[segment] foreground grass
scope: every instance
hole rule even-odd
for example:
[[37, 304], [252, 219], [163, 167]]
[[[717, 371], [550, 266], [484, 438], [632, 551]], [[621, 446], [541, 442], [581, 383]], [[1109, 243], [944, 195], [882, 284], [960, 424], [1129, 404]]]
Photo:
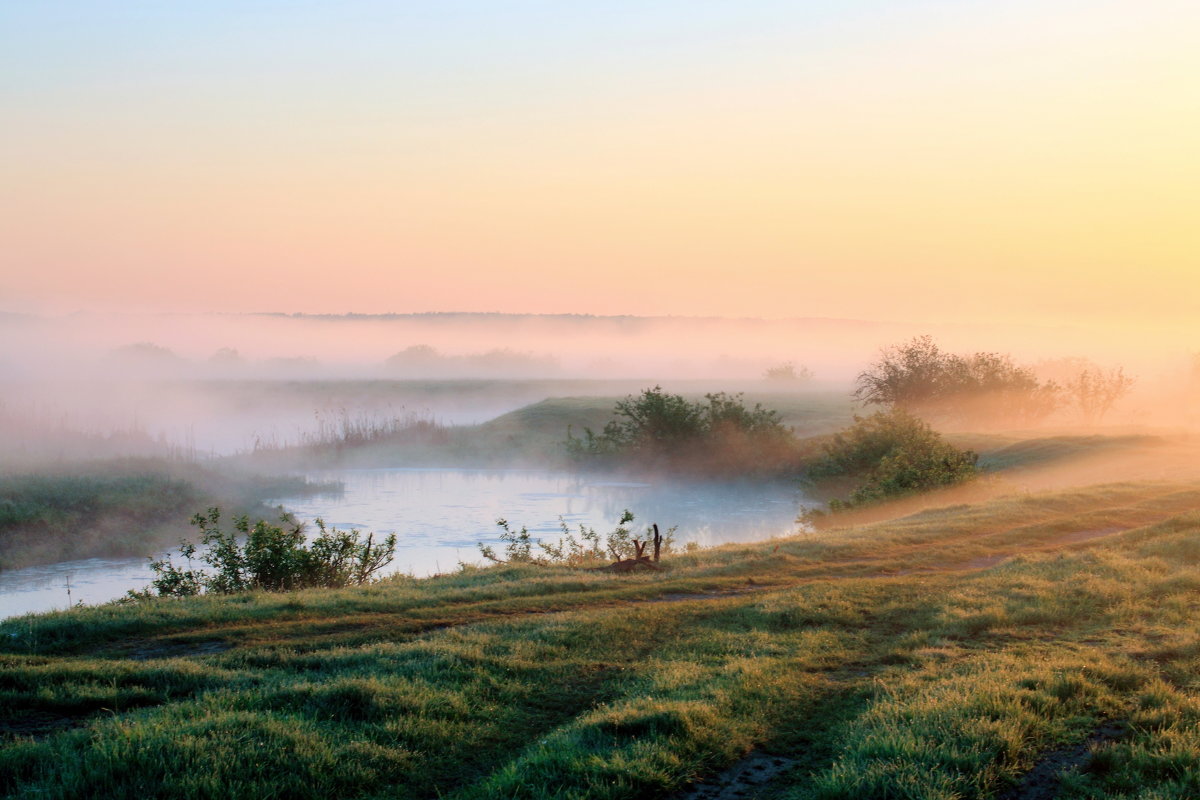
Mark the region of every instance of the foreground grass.
[[1061, 780], [1062, 797], [1191, 797], [1200, 786], [1200, 486], [1146, 483], [1012, 497], [930, 511], [892, 522], [674, 557], [667, 573], [628, 577], [554, 569], [498, 568], [423, 580], [398, 579], [360, 590], [159, 601], [128, 608], [104, 607], [16, 619], [0, 624], [0, 790], [13, 797], [436, 797], [621, 798], [667, 796], [759, 749], [787, 758], [793, 767], [764, 791], [780, 798], [993, 798], [1013, 786], [1049, 752], [1079, 744], [1105, 722], [1118, 722], [1125, 735], [1101, 743]]

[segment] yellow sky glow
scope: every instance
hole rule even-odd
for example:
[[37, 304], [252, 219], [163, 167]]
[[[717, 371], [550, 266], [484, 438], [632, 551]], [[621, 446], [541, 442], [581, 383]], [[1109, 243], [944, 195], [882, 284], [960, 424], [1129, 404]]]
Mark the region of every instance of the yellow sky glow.
[[[606, 76], [551, 63], [528, 91], [457, 95], [450, 79], [424, 87], [433, 99], [371, 103], [371, 91], [327, 85], [270, 98], [220, 81], [74, 92], [67, 103], [25, 101], [23, 117], [3, 136], [0, 294], [8, 310], [102, 308], [396, 312], [434, 310], [844, 317], [917, 320], [1090, 321], [1187, 327], [1200, 298], [1200, 49], [1194, 46], [1200, 15], [1185, 4], [1062, 4], [1058, 14], [1020, 3], [1013, 10], [898, 14], [888, 24], [850, 21], [840, 40], [822, 49], [791, 48], [784, 29], [724, 72], [699, 70], [696, 82], [636, 73]], [[364, 71], [366, 87], [387, 83]]]

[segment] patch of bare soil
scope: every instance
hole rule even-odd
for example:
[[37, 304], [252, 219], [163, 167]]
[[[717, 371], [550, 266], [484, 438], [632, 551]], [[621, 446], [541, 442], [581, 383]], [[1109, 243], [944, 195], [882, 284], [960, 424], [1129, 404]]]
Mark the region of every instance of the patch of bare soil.
[[220, 640], [212, 640], [200, 642], [153, 642], [134, 647], [127, 656], [133, 660], [147, 660], [167, 658], [211, 655], [220, 653], [231, 649], [232, 645], [228, 642]]
[[671, 592], [634, 602], [651, 603], [662, 603], [681, 602], [693, 600], [707, 600], [740, 595], [745, 593], [779, 587], [757, 584], [750, 578], [747, 586], [700, 592]]
[[1013, 787], [999, 795], [999, 800], [1052, 800], [1058, 795], [1062, 774], [1083, 766], [1090, 760], [1093, 747], [1098, 744], [1115, 740], [1126, 734], [1126, 729], [1122, 724], [1109, 722], [1099, 727], [1082, 743], [1073, 747], [1056, 750], [1044, 754], [1017, 786]]
[[753, 800], [761, 796], [771, 782], [796, 764], [794, 759], [753, 751], [720, 774], [707, 781], [693, 785], [676, 796], [676, 800]]
[[29, 711], [18, 716], [6, 718], [0, 718], [0, 738], [11, 736], [22, 736], [26, 737], [43, 736], [78, 724], [78, 719], [45, 711]]

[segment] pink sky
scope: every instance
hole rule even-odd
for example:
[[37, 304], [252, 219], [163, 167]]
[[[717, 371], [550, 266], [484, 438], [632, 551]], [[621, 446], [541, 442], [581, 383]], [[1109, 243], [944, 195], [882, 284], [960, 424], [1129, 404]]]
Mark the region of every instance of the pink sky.
[[1199, 13], [1191, 3], [860, 3], [838, 11], [769, 2], [753, 12], [673, 4], [572, 12], [548, 9], [407, 18], [365, 1], [337, 19], [250, 4], [207, 13], [199, 6], [114, 20], [35, 9], [5, 11], [0, 94], [9, 118], [0, 134], [0, 309], [59, 313], [78, 309], [375, 312], [458, 310], [1078, 323], [1200, 337], [1192, 316], [1200, 301], [1200, 149]]

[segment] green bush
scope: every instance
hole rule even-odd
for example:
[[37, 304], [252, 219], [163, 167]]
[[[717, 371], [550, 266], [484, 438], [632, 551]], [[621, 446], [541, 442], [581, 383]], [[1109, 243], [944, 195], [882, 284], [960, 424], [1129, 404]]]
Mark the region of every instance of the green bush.
[[974, 478], [978, 473], [976, 452], [958, 450], [946, 442], [926, 422], [900, 408], [866, 417], [856, 417], [854, 425], [837, 435], [825, 446], [823, 456], [809, 471], [809, 476], [815, 479], [844, 476], [862, 478], [862, 484], [850, 494], [849, 502], [833, 501], [831, 507], [862, 504], [950, 485]]
[[[157, 576], [148, 591], [130, 594], [135, 598], [151, 596], [188, 596], [203, 593], [227, 594], [254, 590], [285, 591], [314, 587], [338, 588], [370, 582], [374, 574], [393, 560], [396, 539], [393, 533], [377, 544], [372, 533], [360, 542], [361, 532], [329, 529], [318, 518], [319, 535], [307, 547], [303, 524], [286, 514], [281, 517], [282, 527], [260, 520], [251, 527], [247, 516], [235, 517], [231, 533], [220, 529], [220, 509], [210, 508], [207, 514], [196, 514], [190, 522], [202, 530], [201, 546], [185, 541], [180, 544], [180, 552], [188, 562], [188, 568], [175, 567], [169, 556], [150, 564]], [[190, 564], [199, 551], [198, 559], [214, 570], [193, 569]]]
[[712, 393], [704, 395], [704, 402], [692, 402], [680, 395], [665, 393], [659, 385], [618, 402], [614, 409], [615, 418], [598, 434], [585, 427], [583, 437], [577, 437], [569, 430], [566, 444], [569, 454], [578, 461], [608, 465], [628, 465], [712, 474], [772, 471], [788, 465], [795, 460], [795, 439], [791, 430], [782, 424], [779, 413], [756, 404], [751, 408], [746, 406], [741, 394]]

